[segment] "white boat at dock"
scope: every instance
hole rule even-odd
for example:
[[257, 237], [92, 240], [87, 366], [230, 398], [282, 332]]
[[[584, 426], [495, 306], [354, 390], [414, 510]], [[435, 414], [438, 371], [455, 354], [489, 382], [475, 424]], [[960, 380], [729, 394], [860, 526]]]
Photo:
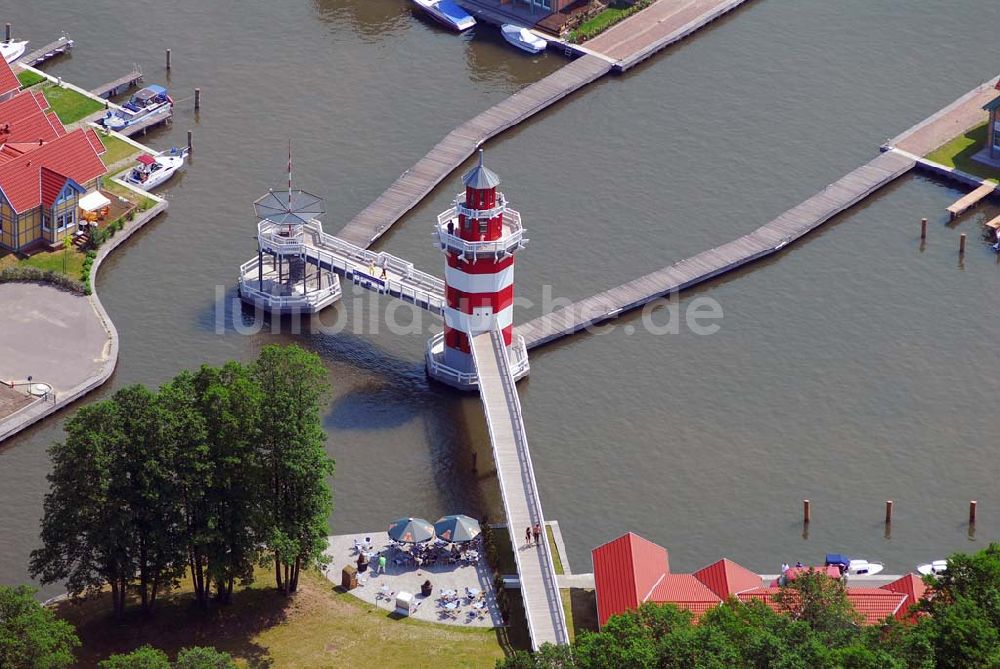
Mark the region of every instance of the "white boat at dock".
[[130, 100], [119, 109], [109, 111], [98, 123], [109, 129], [119, 131], [151, 116], [169, 114], [173, 106], [173, 101], [164, 87], [157, 85], [150, 85], [138, 91], [131, 96]]
[[129, 171], [124, 180], [144, 190], [148, 191], [162, 184], [169, 179], [183, 166], [185, 159], [188, 154], [187, 149], [179, 149], [175, 147], [168, 153], [161, 154], [155, 157], [148, 154], [142, 154], [137, 159], [137, 165]]
[[415, 6], [439, 23], [452, 30], [462, 32], [476, 25], [476, 19], [463, 9], [453, 0], [413, 0]]
[[922, 575], [926, 576], [931, 575], [937, 576], [947, 571], [948, 564], [946, 560], [936, 560], [929, 563], [923, 564], [917, 566], [917, 572]]
[[23, 55], [29, 42], [26, 40], [12, 40], [8, 41], [0, 41], [0, 54], [7, 63], [12, 63]]
[[520, 49], [532, 54], [538, 54], [545, 50], [547, 46], [547, 41], [535, 34], [530, 30], [526, 28], [512, 24], [504, 24], [501, 28], [502, 35], [506, 41]]

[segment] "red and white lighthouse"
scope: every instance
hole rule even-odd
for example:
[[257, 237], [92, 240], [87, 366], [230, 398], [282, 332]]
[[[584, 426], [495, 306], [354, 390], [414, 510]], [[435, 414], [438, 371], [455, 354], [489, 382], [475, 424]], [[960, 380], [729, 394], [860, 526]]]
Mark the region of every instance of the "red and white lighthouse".
[[524, 339], [513, 334], [514, 256], [526, 243], [519, 213], [509, 208], [503, 193], [498, 192], [499, 177], [483, 165], [483, 154], [480, 150], [479, 164], [463, 177], [465, 192], [457, 194], [454, 207], [439, 215], [435, 232], [440, 247], [446, 255], [445, 280], [446, 302], [444, 310], [444, 332], [429, 341], [427, 355], [428, 371], [433, 378], [463, 389], [476, 387], [476, 374], [470, 347], [470, 337], [496, 329], [502, 331], [514, 377], [521, 378], [529, 371]]

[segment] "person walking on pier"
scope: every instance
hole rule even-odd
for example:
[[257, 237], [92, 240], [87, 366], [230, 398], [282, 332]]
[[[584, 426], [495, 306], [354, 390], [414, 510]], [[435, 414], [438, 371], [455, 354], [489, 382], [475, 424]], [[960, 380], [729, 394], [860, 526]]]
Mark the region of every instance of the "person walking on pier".
[[387, 275], [386, 270], [387, 261], [384, 259], [380, 262], [381, 274], [380, 278], [383, 279], [387, 279]]
[[529, 525], [525, 531], [526, 542], [526, 546], [532, 546], [532, 529]]
[[537, 522], [534, 526], [532, 533], [533, 535], [535, 545], [540, 545], [541, 527]]

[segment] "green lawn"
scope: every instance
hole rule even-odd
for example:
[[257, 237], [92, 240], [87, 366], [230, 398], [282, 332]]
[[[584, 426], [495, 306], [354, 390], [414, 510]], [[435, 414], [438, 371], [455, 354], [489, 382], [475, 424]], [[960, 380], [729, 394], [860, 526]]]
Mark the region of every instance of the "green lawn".
[[629, 5], [614, 3], [610, 6], [592, 18], [585, 21], [569, 34], [569, 42], [579, 43], [595, 37], [614, 25], [652, 4], [653, 0], [636, 0], [635, 4]]
[[954, 139], [925, 156], [929, 160], [978, 176], [985, 179], [1000, 180], [1000, 171], [991, 168], [972, 160], [972, 156], [986, 145], [987, 137], [987, 124], [983, 124]]
[[244, 668], [317, 669], [351, 667], [404, 667], [408, 669], [432, 669], [450, 667], [491, 669], [503, 654], [496, 631], [455, 627], [391, 617], [387, 611], [369, 605], [337, 589], [319, 573], [302, 573], [299, 592], [289, 599], [273, 590], [273, 574], [259, 569], [257, 584], [235, 593], [231, 605], [205, 613], [193, 608], [189, 582], [181, 590], [160, 600], [151, 618], [143, 618], [133, 605], [122, 622], [113, 621], [107, 596], [79, 604], [58, 604], [57, 613], [76, 624], [83, 646], [77, 653], [78, 667], [93, 667], [109, 654], [125, 652], [147, 643], [165, 650], [171, 657], [182, 647], [208, 644], [233, 655]]
[[101, 140], [107, 151], [101, 156], [105, 166], [110, 166], [142, 152], [131, 144], [113, 135], [106, 135], [99, 133]]
[[44, 94], [52, 109], [64, 124], [74, 123], [87, 116], [103, 109], [104, 105], [93, 99], [67, 88], [63, 88], [51, 83], [43, 88]]
[[13, 254], [0, 255], [0, 268], [19, 266], [28, 266], [58, 273], [63, 273], [73, 279], [79, 279], [82, 269], [84, 254], [75, 248], [65, 252], [61, 250], [34, 253], [30, 257], [19, 259]]
[[138, 205], [140, 209], [144, 211], [149, 209], [155, 205], [155, 201], [148, 197], [139, 194], [132, 190], [112, 181], [111, 179], [106, 179], [102, 185], [102, 189], [124, 198]]
[[546, 525], [546, 533], [551, 553], [553, 557], [553, 565], [555, 573], [558, 575], [564, 574], [564, 569], [559, 551], [554, 540], [554, 534], [551, 526]]
[[22, 70], [17, 75], [18, 80], [23, 88], [28, 88], [44, 81], [46, 81], [46, 78], [30, 70]]

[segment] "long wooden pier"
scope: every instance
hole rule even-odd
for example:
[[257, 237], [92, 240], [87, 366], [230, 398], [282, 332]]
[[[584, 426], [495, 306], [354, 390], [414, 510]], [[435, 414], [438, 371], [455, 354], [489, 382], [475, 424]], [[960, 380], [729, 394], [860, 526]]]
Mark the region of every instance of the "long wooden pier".
[[135, 63], [131, 72], [113, 81], [106, 83], [91, 90], [91, 93], [96, 96], [107, 99], [120, 94], [132, 87], [139, 85], [143, 80], [143, 74], [140, 67]]
[[529, 349], [539, 346], [642, 306], [658, 298], [696, 285], [776, 252], [815, 229], [836, 215], [844, 211], [913, 168], [916, 161], [901, 153], [890, 151], [881, 154], [865, 165], [856, 169], [810, 198], [758, 229], [737, 239], [530, 321], [515, 328], [516, 333], [523, 336]]
[[561, 600], [549, 544], [544, 529], [538, 546], [522, 546], [524, 528], [538, 526], [545, 529], [545, 521], [535, 479], [519, 400], [502, 335], [498, 330], [473, 336], [471, 347], [477, 370], [479, 391], [484, 409], [511, 540], [518, 569], [520, 585], [532, 646], [536, 651], [543, 643], [568, 644], [569, 638], [566, 619]]
[[521, 90], [452, 131], [423, 158], [403, 174], [378, 198], [350, 221], [336, 236], [367, 248], [428, 194], [436, 186], [467, 159], [488, 139], [521, 122], [589, 83], [607, 74], [612, 65], [601, 58], [586, 56], [572, 62], [558, 71]]
[[61, 54], [65, 54], [75, 46], [75, 41], [71, 39], [68, 35], [63, 34], [59, 39], [40, 48], [23, 55], [17, 62], [23, 65], [34, 67]]

